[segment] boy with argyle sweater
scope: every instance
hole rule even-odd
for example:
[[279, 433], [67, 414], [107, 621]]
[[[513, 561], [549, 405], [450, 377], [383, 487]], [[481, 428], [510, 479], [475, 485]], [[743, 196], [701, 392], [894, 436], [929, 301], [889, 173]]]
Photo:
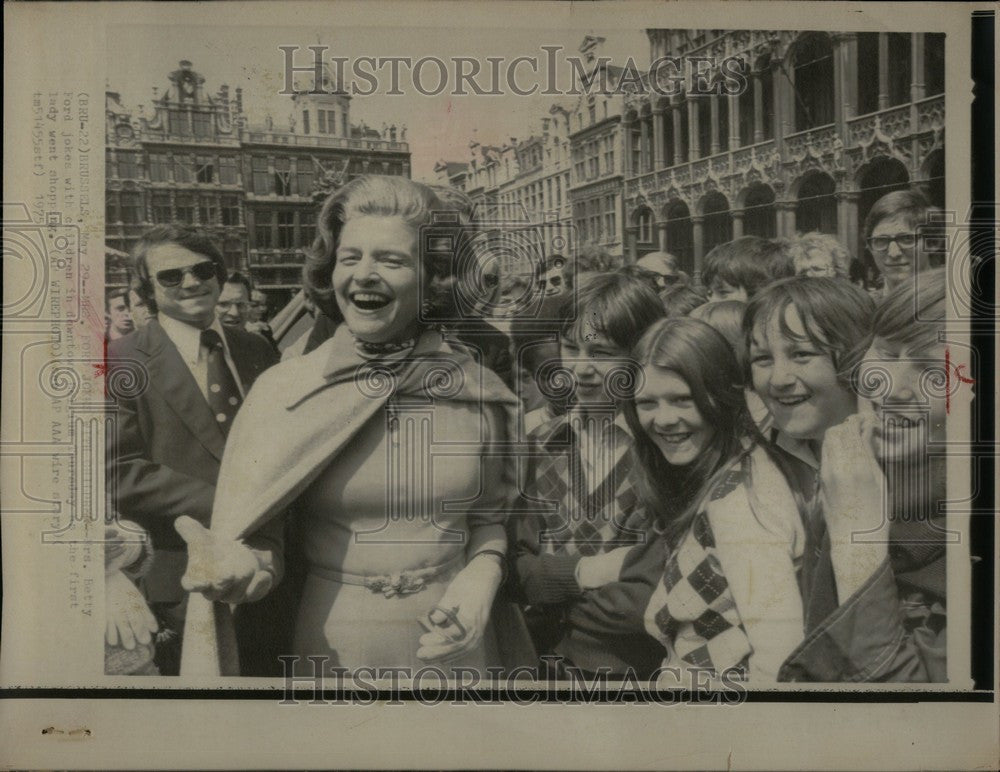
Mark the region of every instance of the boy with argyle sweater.
[[[661, 664], [664, 649], [644, 631], [640, 610], [645, 609], [663, 565], [662, 547], [636, 491], [636, 463], [632, 437], [618, 406], [637, 376], [627, 356], [631, 345], [649, 325], [663, 316], [663, 307], [654, 291], [639, 279], [619, 273], [594, 274], [577, 293], [577, 314], [563, 325], [560, 342], [561, 374], [572, 373], [575, 388], [569, 409], [528, 432], [532, 450], [524, 490], [531, 511], [514, 519], [513, 574], [536, 647], [550, 677], [564, 677], [568, 672], [647, 676]], [[626, 581], [620, 575], [626, 554], [631, 568]]]

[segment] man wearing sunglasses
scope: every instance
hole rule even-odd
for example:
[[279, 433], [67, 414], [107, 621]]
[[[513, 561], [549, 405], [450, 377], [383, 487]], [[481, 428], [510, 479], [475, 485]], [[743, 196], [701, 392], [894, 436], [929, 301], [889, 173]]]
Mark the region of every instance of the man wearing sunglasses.
[[645, 255], [638, 260], [636, 264], [639, 268], [656, 275], [656, 283], [659, 290], [663, 290], [673, 286], [678, 283], [681, 277], [676, 257], [668, 252], [655, 251]]
[[153, 562], [141, 586], [159, 625], [155, 660], [161, 674], [177, 674], [187, 594], [179, 584], [188, 560], [185, 543], [173, 528], [174, 519], [186, 514], [209, 526], [216, 481], [229, 427], [256, 377], [278, 359], [276, 352], [258, 335], [222, 325], [216, 315], [216, 305], [227, 271], [222, 255], [210, 240], [190, 228], [168, 225], [149, 230], [140, 241], [133, 256], [136, 292], [145, 302], [154, 301], [159, 315], [133, 334], [109, 343], [107, 388], [116, 405], [116, 424], [108, 444], [107, 471], [117, 513], [145, 528], [152, 536]]
[[541, 282], [545, 297], [554, 297], [559, 296], [572, 290], [572, 282], [569, 273], [571, 268], [566, 259], [561, 255], [552, 255], [545, 261], [545, 272], [542, 277]]

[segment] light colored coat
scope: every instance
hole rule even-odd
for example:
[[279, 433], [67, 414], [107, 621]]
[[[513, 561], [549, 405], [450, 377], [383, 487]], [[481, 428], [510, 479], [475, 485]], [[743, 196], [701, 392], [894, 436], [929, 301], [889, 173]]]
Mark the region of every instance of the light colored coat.
[[[406, 359], [372, 361], [360, 358], [347, 327], [342, 325], [331, 339], [307, 355], [283, 362], [260, 377], [233, 423], [221, 467], [212, 516], [211, 531], [225, 539], [240, 540], [249, 537], [287, 509], [394, 394], [421, 394], [430, 397], [504, 405], [511, 420], [516, 411], [516, 399], [490, 370], [479, 367], [466, 353], [451, 348], [436, 331], [425, 332]], [[182, 655], [181, 675], [237, 675], [239, 671], [231, 611], [228, 604], [211, 602], [195, 592], [190, 596]]]

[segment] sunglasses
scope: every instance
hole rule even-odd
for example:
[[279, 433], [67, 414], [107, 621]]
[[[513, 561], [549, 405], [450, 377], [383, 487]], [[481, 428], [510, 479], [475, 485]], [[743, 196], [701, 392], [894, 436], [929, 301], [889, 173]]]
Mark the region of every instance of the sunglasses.
[[202, 282], [207, 281], [217, 276], [215, 263], [209, 260], [197, 263], [187, 267], [161, 270], [155, 274], [157, 281], [162, 287], [175, 287], [180, 285], [185, 276], [189, 273], [196, 279]]
[[909, 250], [914, 248], [917, 242], [917, 236], [911, 233], [906, 233], [893, 236], [881, 236], [869, 238], [867, 243], [873, 252], [883, 252], [887, 251], [891, 243], [895, 242], [901, 249]]

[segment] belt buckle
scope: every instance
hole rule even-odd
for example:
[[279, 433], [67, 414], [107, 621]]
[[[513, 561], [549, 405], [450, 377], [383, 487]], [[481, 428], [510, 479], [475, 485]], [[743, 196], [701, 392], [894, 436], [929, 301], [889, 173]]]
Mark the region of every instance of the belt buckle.
[[401, 573], [392, 575], [366, 579], [365, 586], [373, 592], [382, 594], [386, 598], [391, 598], [397, 595], [404, 596], [422, 591], [425, 586], [425, 580], [421, 577], [415, 577], [411, 574]]

